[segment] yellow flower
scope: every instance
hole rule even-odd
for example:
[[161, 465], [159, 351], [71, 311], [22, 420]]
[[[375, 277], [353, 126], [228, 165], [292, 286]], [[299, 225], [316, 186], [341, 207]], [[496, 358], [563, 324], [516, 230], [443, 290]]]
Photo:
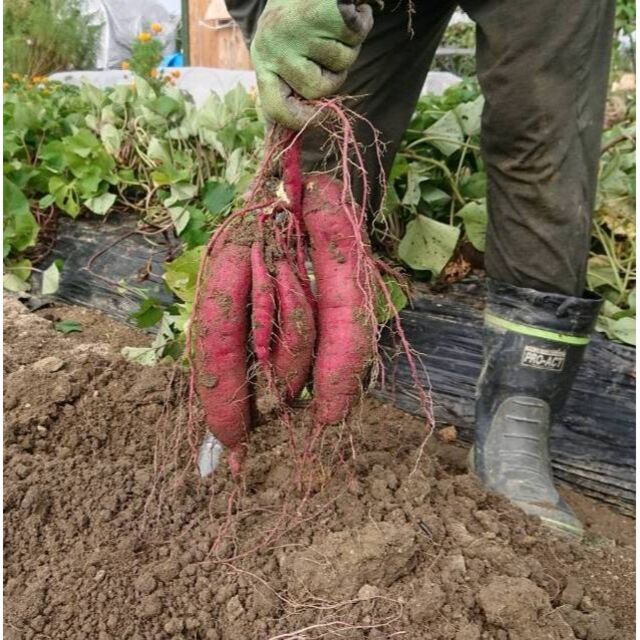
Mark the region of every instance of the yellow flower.
[[31, 82], [34, 84], [39, 84], [42, 80], [41, 76], [34, 76], [31, 78]]
[[123, 61], [121, 66], [123, 70], [129, 70], [130, 68], [130, 63], [127, 61]]
[[161, 24], [157, 23], [152, 23], [150, 28], [152, 29], [150, 30], [157, 34], [161, 33], [163, 31], [163, 27]]
[[158, 70], [155, 68], [154, 68], [150, 70], [150, 77], [153, 78], [157, 78], [158, 76]]
[[20, 79], [20, 75], [16, 73], [12, 73], [11, 76], [12, 79], [16, 81], [19, 81]]
[[181, 72], [180, 71], [176, 69], [171, 72], [171, 74], [174, 78], [178, 78], [181, 76]]
[[3, 88], [4, 90], [8, 90], [10, 85], [9, 84], [8, 82], [3, 82]]
[[143, 43], [149, 42], [152, 38], [151, 34], [147, 32], [143, 32], [138, 35], [138, 40]]

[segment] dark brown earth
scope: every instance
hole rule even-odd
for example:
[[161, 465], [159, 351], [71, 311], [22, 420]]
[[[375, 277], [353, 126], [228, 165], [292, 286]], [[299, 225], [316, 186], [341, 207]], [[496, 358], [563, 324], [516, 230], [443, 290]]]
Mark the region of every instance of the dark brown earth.
[[[31, 314], [18, 302], [9, 298], [5, 302], [4, 606], [6, 638], [118, 639], [122, 638], [233, 639], [399, 638], [445, 640], [628, 640], [634, 637], [634, 522], [578, 495], [566, 494], [589, 526], [585, 545], [556, 539], [498, 497], [486, 494], [466, 472], [464, 449], [432, 438], [413, 475], [416, 453], [423, 436], [423, 424], [390, 407], [367, 399], [356, 419], [352, 441], [344, 432], [336, 450], [346, 459], [355, 451], [355, 460], [315, 469], [317, 484], [325, 487], [303, 501], [295, 489], [296, 474], [287, 429], [276, 423], [263, 425], [254, 434], [243, 499], [229, 502], [233, 486], [225, 469], [212, 481], [199, 481], [177, 452], [185, 434], [184, 402], [176, 402], [180, 379], [167, 367], [143, 368], [119, 357], [121, 346], [146, 344], [147, 337], [90, 311], [62, 306]], [[51, 319], [77, 319], [84, 331], [67, 335], [53, 331]]]

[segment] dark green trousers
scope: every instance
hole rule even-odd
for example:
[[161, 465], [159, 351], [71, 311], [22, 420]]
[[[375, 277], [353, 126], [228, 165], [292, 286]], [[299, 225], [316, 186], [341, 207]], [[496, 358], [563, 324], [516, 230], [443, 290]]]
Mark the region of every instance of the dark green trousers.
[[[487, 170], [489, 222], [485, 260], [488, 276], [516, 286], [579, 296], [584, 289], [612, 40], [615, 0], [467, 0], [459, 3], [477, 25], [477, 73], [486, 102], [482, 117], [481, 147]], [[388, 172], [415, 107], [439, 41], [457, 3], [449, 0], [413, 0], [412, 35], [408, 29], [407, 0], [387, 0], [341, 92], [350, 96], [360, 96], [354, 107], [374, 125], [387, 145], [383, 160], [384, 170]], [[265, 0], [226, 0], [230, 11], [249, 40]], [[370, 148], [367, 156], [373, 208], [379, 203], [379, 164]], [[310, 163], [317, 161], [317, 141], [309, 140], [307, 158]], [[366, 145], [372, 137], [367, 127], [360, 127], [358, 137]]]

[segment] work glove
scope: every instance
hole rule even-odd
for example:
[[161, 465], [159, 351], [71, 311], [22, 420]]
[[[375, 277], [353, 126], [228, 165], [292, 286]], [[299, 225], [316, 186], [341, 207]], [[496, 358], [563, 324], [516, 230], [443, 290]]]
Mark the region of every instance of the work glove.
[[349, 68], [356, 60], [361, 45], [373, 25], [372, 8], [366, 1], [356, 0], [268, 0], [259, 21], [251, 47], [251, 55], [256, 74], [262, 109], [267, 119], [293, 129], [300, 129], [314, 116], [314, 108], [302, 103], [300, 98], [311, 100], [334, 94], [344, 82]]

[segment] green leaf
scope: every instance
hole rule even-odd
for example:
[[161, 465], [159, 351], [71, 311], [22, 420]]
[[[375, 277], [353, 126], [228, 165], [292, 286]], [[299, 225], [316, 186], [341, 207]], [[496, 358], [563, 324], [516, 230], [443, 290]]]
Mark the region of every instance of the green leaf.
[[193, 302], [195, 295], [195, 288], [201, 257], [204, 247], [200, 246], [185, 252], [173, 261], [167, 264], [165, 269], [164, 278], [167, 285], [181, 300], [188, 302]]
[[156, 94], [154, 90], [150, 84], [144, 79], [138, 75], [134, 75], [134, 82], [136, 90], [136, 95], [140, 102], [147, 102], [155, 98]]
[[471, 200], [478, 200], [486, 197], [486, 182], [487, 178], [485, 172], [480, 171], [471, 174], [471, 175], [461, 181], [459, 185], [459, 191], [464, 198]]
[[125, 358], [143, 365], [150, 366], [156, 364], [162, 358], [167, 356], [172, 357], [179, 357], [180, 347], [176, 339], [176, 324], [180, 323], [183, 328], [180, 316], [171, 315], [168, 311], [161, 314], [159, 327], [151, 347], [124, 347], [121, 352]]
[[104, 91], [86, 81], [83, 81], [80, 87], [80, 93], [81, 97], [92, 105], [99, 108], [103, 105], [106, 99], [106, 95]]
[[246, 110], [252, 108], [253, 104], [250, 96], [242, 84], [238, 83], [235, 88], [228, 92], [224, 97], [224, 103], [232, 114], [236, 117], [240, 115]]
[[202, 201], [203, 204], [209, 212], [215, 215], [221, 215], [227, 213], [233, 202], [235, 195], [235, 188], [226, 182], [210, 181], [205, 186]]
[[126, 359], [144, 366], [152, 366], [158, 363], [159, 359], [159, 354], [157, 349], [153, 347], [124, 347], [121, 351], [122, 356]]
[[50, 206], [55, 202], [55, 198], [52, 194], [48, 194], [44, 196], [38, 201], [38, 206], [42, 209], [48, 208]]
[[100, 132], [100, 136], [106, 150], [113, 155], [117, 155], [120, 150], [122, 142], [122, 137], [120, 131], [116, 127], [108, 123], [102, 126]]
[[73, 320], [63, 320], [54, 323], [54, 329], [64, 334], [75, 332], [82, 332], [83, 328], [79, 323]]
[[152, 137], [150, 141], [147, 150], [147, 154], [151, 160], [157, 161], [163, 164], [171, 165], [172, 162], [169, 143], [166, 141], [162, 141], [156, 137]]
[[77, 199], [77, 194], [74, 187], [74, 180], [69, 184], [61, 178], [54, 176], [49, 181], [49, 190], [54, 197], [56, 205], [73, 218], [77, 217], [80, 212], [80, 206]]
[[464, 134], [458, 119], [453, 111], [449, 111], [434, 124], [425, 131], [425, 137], [429, 139], [429, 143], [444, 154], [447, 157], [460, 149], [464, 141]]
[[23, 258], [9, 261], [4, 265], [4, 271], [14, 275], [25, 283], [31, 275], [32, 269], [32, 264], [30, 260], [26, 258]]
[[232, 151], [225, 168], [225, 180], [231, 184], [235, 184], [240, 180], [245, 159], [243, 150], [241, 148], [237, 148]]
[[444, 191], [430, 184], [423, 184], [420, 186], [421, 199], [432, 208], [437, 208], [442, 206], [451, 201], [451, 196]]
[[4, 257], [12, 250], [19, 252], [23, 251], [30, 247], [35, 245], [39, 230], [39, 226], [30, 210], [28, 200], [17, 186], [7, 178], [3, 176], [3, 219], [4, 241], [5, 245], [3, 249]]
[[42, 279], [42, 289], [41, 291], [42, 295], [50, 295], [55, 293], [59, 289], [60, 275], [60, 261], [55, 261], [43, 272]]
[[181, 112], [181, 103], [178, 101], [166, 95], [162, 95], [149, 103], [149, 107], [155, 112], [165, 118], [167, 118], [173, 114]]
[[466, 136], [473, 136], [479, 134], [481, 129], [481, 117], [484, 104], [484, 97], [480, 96], [473, 101], [460, 104], [454, 110], [459, 119], [463, 131]]
[[174, 207], [169, 207], [168, 209], [169, 213], [174, 225], [177, 235], [180, 235], [186, 227], [189, 222], [190, 218], [190, 213], [187, 207], [183, 206], [176, 206]]
[[600, 315], [605, 317], [614, 319], [618, 317], [623, 311], [620, 307], [608, 300], [605, 300], [600, 311]]
[[82, 158], [88, 158], [91, 154], [93, 150], [100, 146], [100, 143], [94, 134], [87, 129], [82, 129], [72, 136], [64, 139], [65, 150], [73, 153]]
[[188, 183], [172, 184], [170, 190], [171, 194], [170, 197], [164, 201], [164, 206], [170, 207], [179, 202], [187, 200], [190, 200], [196, 196], [198, 190], [195, 184]]
[[206, 244], [211, 234], [207, 224], [209, 216], [205, 212], [198, 208], [190, 205], [188, 209], [190, 216], [189, 221], [185, 228], [180, 235], [181, 239], [186, 243], [189, 249], [197, 246]]
[[100, 119], [102, 123], [109, 124], [115, 124], [119, 120], [115, 112], [113, 105], [107, 104], [102, 110], [100, 115]]
[[141, 115], [140, 119], [140, 123], [145, 129], [154, 130], [158, 130], [163, 128], [167, 125], [167, 121], [165, 117], [158, 114], [153, 111], [145, 104], [139, 104], [139, 111]]
[[635, 288], [629, 293], [628, 297], [627, 302], [629, 309], [630, 310], [635, 313], [636, 309], [636, 290]]
[[398, 246], [398, 256], [412, 269], [431, 272], [434, 276], [438, 276], [452, 256], [458, 241], [460, 229], [456, 227], [439, 222], [421, 215], [419, 215], [408, 223], [405, 235]]
[[100, 215], [105, 215], [112, 207], [116, 200], [116, 194], [107, 192], [103, 194], [89, 199], [84, 202], [85, 206], [94, 213]]
[[387, 187], [385, 194], [385, 198], [382, 207], [384, 213], [384, 217], [386, 217], [397, 210], [401, 202], [396, 189], [394, 185], [390, 183]]
[[611, 328], [614, 338], [617, 339], [626, 344], [636, 346], [636, 319], [631, 317], [625, 317], [613, 321], [611, 324]]
[[387, 287], [390, 301], [382, 291], [378, 291], [375, 307], [376, 318], [380, 324], [386, 323], [405, 307], [408, 303], [408, 299], [403, 289], [397, 280], [390, 275], [383, 275], [383, 279]]
[[588, 263], [587, 278], [589, 289], [596, 290], [603, 287], [611, 287], [617, 291], [618, 285], [615, 270], [606, 256], [602, 255], [597, 255], [590, 258]]
[[216, 131], [220, 129], [224, 126], [226, 119], [226, 110], [225, 105], [220, 97], [214, 93], [210, 93], [197, 112], [197, 126], [205, 130], [212, 131]]
[[13, 292], [22, 292], [30, 290], [31, 286], [28, 280], [31, 274], [32, 264], [29, 259], [23, 258], [22, 259], [14, 260], [8, 262], [4, 265], [3, 286], [6, 289]]
[[138, 311], [131, 314], [131, 317], [139, 328], [148, 328], [158, 323], [161, 319], [164, 311], [162, 305], [157, 299], [151, 297], [143, 300]]
[[619, 341], [625, 344], [636, 346], [636, 321], [635, 317], [625, 317], [616, 319], [600, 316], [596, 325], [596, 330], [605, 334], [610, 339]]
[[13, 273], [4, 273], [3, 276], [3, 288], [9, 291], [17, 293], [22, 292], [28, 291], [30, 288], [30, 284], [21, 279]]
[[481, 252], [485, 251], [486, 228], [488, 220], [486, 206], [485, 202], [469, 202], [455, 214], [462, 219], [467, 237], [475, 249]]
[[406, 190], [402, 200], [402, 204], [411, 207], [417, 206], [421, 199], [421, 195], [420, 183], [428, 179], [420, 165], [416, 163], [413, 163], [408, 165], [406, 174], [407, 184]]

